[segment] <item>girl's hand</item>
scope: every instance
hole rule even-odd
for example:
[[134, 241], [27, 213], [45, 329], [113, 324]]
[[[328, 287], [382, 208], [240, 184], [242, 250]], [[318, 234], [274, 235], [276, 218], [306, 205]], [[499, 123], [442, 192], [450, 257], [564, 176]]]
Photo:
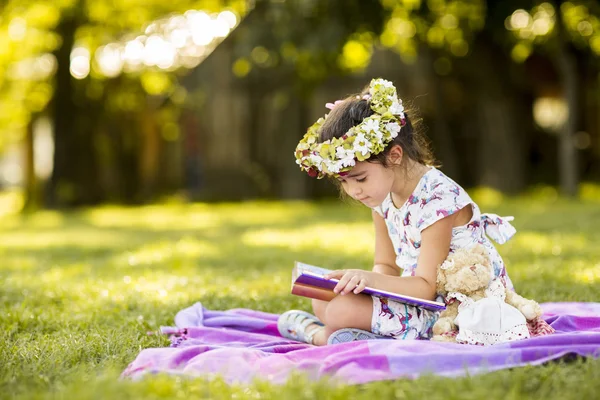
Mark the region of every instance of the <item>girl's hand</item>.
[[362, 292], [369, 283], [372, 272], [356, 269], [348, 269], [344, 270], [335, 270], [324, 276], [327, 279], [339, 279], [338, 283], [333, 290], [334, 292], [343, 295], [352, 292], [355, 294]]

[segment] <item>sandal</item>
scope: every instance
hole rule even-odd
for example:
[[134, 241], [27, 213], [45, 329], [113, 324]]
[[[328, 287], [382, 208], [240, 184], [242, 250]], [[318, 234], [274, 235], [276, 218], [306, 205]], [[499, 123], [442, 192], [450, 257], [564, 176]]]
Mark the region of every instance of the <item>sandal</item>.
[[371, 332], [355, 328], [346, 328], [335, 331], [328, 337], [327, 345], [335, 344], [339, 344], [348, 342], [364, 340], [385, 339], [393, 339], [393, 337], [387, 336], [377, 335]]
[[313, 344], [313, 338], [316, 333], [323, 328], [316, 328], [307, 333], [306, 329], [309, 325], [314, 324], [323, 327], [323, 323], [319, 321], [317, 317], [307, 312], [298, 310], [290, 310], [280, 315], [277, 322], [278, 330], [281, 336], [289, 339], [310, 344]]

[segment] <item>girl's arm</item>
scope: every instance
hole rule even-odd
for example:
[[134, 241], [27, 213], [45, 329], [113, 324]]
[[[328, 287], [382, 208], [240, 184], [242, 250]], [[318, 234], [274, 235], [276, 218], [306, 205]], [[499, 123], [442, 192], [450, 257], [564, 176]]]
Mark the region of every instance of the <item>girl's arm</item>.
[[433, 300], [436, 296], [437, 267], [446, 259], [449, 253], [452, 231], [456, 214], [441, 219], [425, 229], [421, 233], [421, 246], [415, 276], [406, 277], [392, 276], [361, 270], [339, 270], [330, 272], [326, 277], [341, 279], [337, 285], [333, 292], [344, 294], [352, 292], [357, 293], [363, 290], [365, 286], [420, 298]]
[[390, 238], [389, 237], [385, 221], [377, 212], [372, 211], [372, 216], [375, 229], [375, 254], [373, 272], [381, 273], [385, 275], [400, 276], [400, 269], [396, 263], [396, 255]]
[[417, 263], [417, 267], [414, 276], [393, 278], [377, 277], [375, 274], [369, 281], [369, 285], [375, 288], [403, 294], [414, 297], [429, 299], [434, 299], [436, 295], [437, 268], [447, 257], [449, 253], [454, 216], [449, 216], [438, 221], [425, 229], [421, 233], [421, 244], [419, 257]]

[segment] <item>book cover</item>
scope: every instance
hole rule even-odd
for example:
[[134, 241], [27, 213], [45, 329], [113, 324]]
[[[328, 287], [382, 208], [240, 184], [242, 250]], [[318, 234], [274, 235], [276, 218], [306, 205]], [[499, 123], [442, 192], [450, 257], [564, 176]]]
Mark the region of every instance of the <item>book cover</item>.
[[[325, 279], [324, 276], [332, 270], [330, 270], [296, 261], [292, 273], [292, 285], [291, 292], [295, 295], [327, 301], [332, 300], [336, 295], [333, 291], [333, 289], [339, 281], [338, 279]], [[367, 286], [362, 293], [392, 300], [430, 310], [437, 311], [445, 310], [446, 306], [443, 302], [432, 301], [376, 289]]]

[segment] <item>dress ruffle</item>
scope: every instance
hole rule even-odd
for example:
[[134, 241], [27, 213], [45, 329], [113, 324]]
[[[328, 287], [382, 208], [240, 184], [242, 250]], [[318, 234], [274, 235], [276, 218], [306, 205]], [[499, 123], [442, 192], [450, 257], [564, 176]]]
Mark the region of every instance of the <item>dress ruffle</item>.
[[486, 213], [481, 215], [481, 221], [485, 234], [499, 244], [504, 244], [516, 233], [516, 229], [508, 222], [514, 220], [513, 216], [501, 217], [495, 214]]

